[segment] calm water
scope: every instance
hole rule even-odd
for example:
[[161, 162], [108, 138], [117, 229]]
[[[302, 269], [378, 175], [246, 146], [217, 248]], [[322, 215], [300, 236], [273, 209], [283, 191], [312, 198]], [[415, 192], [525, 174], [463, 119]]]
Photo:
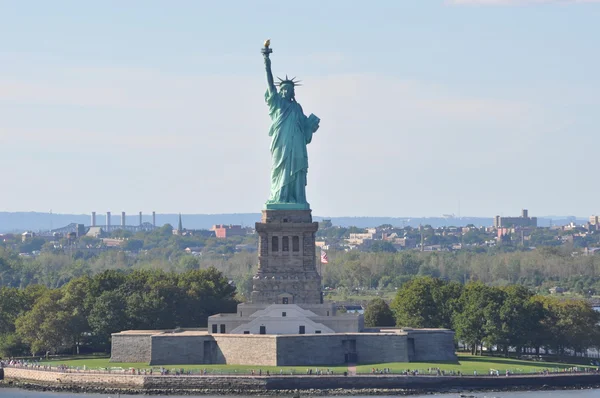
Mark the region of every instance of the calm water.
[[[553, 391], [531, 392], [496, 392], [474, 393], [464, 393], [467, 395], [473, 395], [478, 398], [563, 398], [596, 398], [600, 397], [600, 390], [576, 390], [574, 391]], [[48, 393], [25, 391], [17, 389], [8, 389], [0, 388], [0, 397], [5, 398], [86, 398], [117, 398], [117, 395], [111, 394], [82, 394]], [[431, 394], [427, 395], [411, 396], [413, 398], [430, 398], [436, 396], [443, 398], [450, 398], [459, 397], [459, 393], [451, 393], [449, 394]], [[204, 398], [245, 398], [241, 396], [206, 396], [198, 396]], [[140, 395], [120, 395], [119, 398], [138, 398], [143, 397]], [[366, 397], [362, 396], [348, 396], [344, 398], [375, 398], [371, 396]], [[175, 396], [152, 396], [156, 398], [172, 398]], [[399, 396], [381, 396], [378, 398], [396, 398]], [[309, 394], [302, 394], [301, 397], [309, 397]], [[341, 397], [331, 397], [335, 398]]]

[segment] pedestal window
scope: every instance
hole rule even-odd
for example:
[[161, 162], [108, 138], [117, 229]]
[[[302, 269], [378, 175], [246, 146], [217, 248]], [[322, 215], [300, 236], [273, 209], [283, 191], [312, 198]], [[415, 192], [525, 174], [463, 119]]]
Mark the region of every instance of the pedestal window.
[[272, 241], [271, 248], [272, 252], [278, 252], [279, 250], [279, 237], [275, 236], [272, 237]]
[[298, 252], [300, 251], [300, 247], [299, 236], [293, 236], [292, 239], [292, 248], [293, 252]]
[[283, 238], [282, 236], [282, 251], [284, 252], [288, 252], [289, 250], [289, 238], [288, 236], [284, 236]]

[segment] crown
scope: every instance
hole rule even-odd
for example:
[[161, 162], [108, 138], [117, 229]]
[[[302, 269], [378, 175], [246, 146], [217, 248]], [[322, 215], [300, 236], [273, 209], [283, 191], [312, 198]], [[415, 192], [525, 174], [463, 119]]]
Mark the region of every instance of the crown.
[[300, 86], [302, 85], [298, 83], [302, 82], [300, 80], [296, 80], [295, 81], [296, 77], [289, 79], [287, 75], [286, 75], [285, 79], [282, 79], [278, 77], [276, 78], [279, 79], [279, 82], [275, 83], [278, 85], [276, 86], [281, 86], [285, 84], [289, 84], [295, 87], [296, 86]]

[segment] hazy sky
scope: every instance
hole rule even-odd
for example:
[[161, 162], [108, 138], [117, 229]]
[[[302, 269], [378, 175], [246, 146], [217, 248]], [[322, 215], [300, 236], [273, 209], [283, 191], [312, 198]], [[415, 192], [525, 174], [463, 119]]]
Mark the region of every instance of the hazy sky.
[[307, 114], [316, 113], [322, 124], [309, 147], [308, 198], [314, 214], [325, 216], [437, 216], [451, 213], [475, 216], [518, 215], [523, 206], [534, 216], [600, 214], [599, 154], [600, 1], [486, 0], [294, 1], [0, 1], [0, 167], [2, 171], [0, 211], [53, 211], [57, 213], [84, 213], [98, 211], [210, 213], [259, 212], [268, 196], [270, 163], [267, 109], [263, 99], [266, 83], [260, 49], [265, 38], [272, 38], [274, 74], [300, 77], [305, 85], [297, 89], [297, 98]]

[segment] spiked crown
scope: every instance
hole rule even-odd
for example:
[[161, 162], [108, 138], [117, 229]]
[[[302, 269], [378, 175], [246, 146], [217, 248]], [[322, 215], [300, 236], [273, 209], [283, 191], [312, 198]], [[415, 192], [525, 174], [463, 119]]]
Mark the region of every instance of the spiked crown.
[[301, 86], [302, 85], [298, 83], [302, 82], [300, 80], [296, 80], [295, 81], [296, 77], [289, 79], [287, 75], [286, 75], [285, 79], [282, 79], [278, 77], [276, 78], [280, 81], [276, 83], [277, 86], [281, 86], [287, 84], [292, 85], [293, 87], [297, 86]]

